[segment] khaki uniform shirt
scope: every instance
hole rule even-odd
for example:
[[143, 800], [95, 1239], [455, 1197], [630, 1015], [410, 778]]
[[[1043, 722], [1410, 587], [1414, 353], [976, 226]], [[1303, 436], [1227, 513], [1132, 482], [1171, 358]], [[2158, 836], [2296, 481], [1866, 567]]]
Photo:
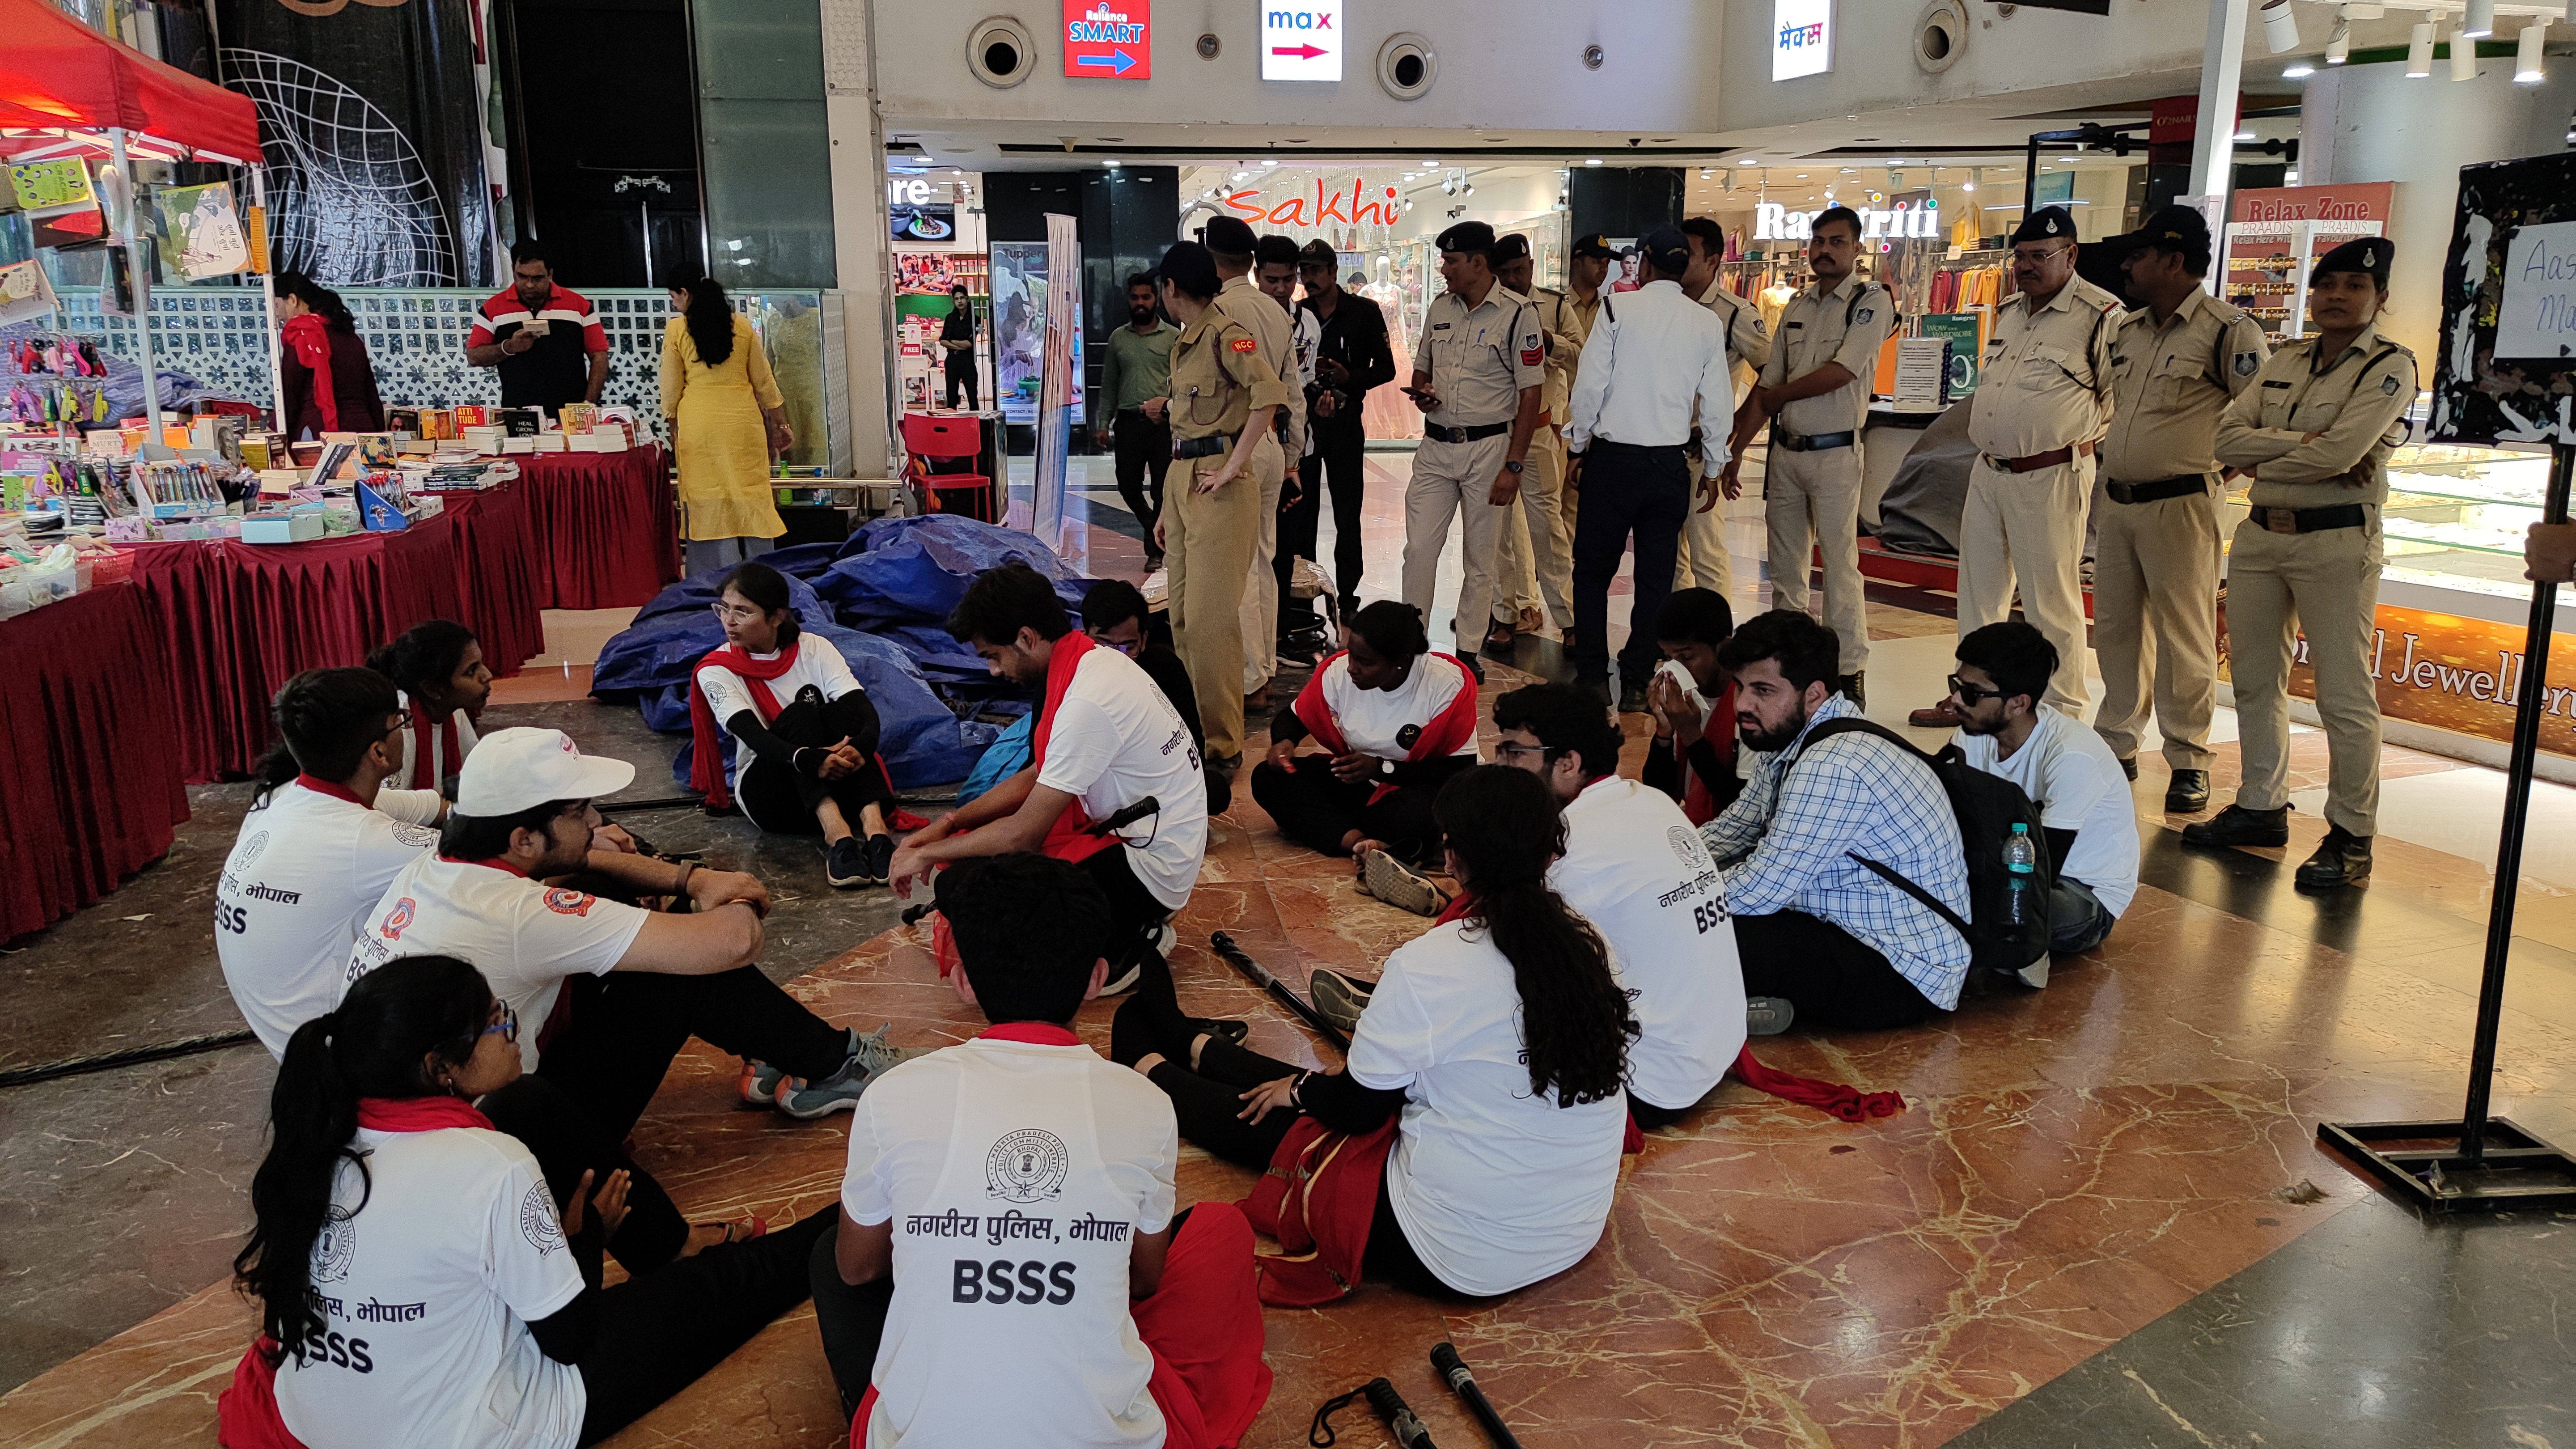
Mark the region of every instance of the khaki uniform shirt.
[[[1213, 310], [1245, 326], [1256, 342], [1258, 355], [1276, 379], [1292, 381], [1299, 377], [1293, 325], [1287, 311], [1244, 276], [1226, 280], [1211, 305]], [[1293, 462], [1305, 452], [1306, 408], [1302, 389], [1291, 388], [1291, 397], [1281, 405], [1284, 422], [1284, 456]]]
[[2073, 277], [2045, 304], [2033, 310], [2027, 293], [2017, 294], [1998, 308], [1977, 391], [1971, 397], [1969, 440], [1987, 457], [2006, 459], [2025, 457], [2102, 438], [2113, 409], [2112, 325], [2120, 308], [2116, 297], [2079, 277]]
[[[1180, 333], [1171, 356], [1169, 420], [1175, 441], [1239, 434], [1254, 407], [1288, 405], [1296, 393], [1262, 357], [1257, 339], [1247, 327], [1211, 307]], [[1255, 291], [1255, 298], [1277, 315], [1278, 308]]]
[[1472, 310], [1456, 292], [1442, 292], [1426, 310], [1423, 347], [1415, 366], [1426, 372], [1442, 406], [1424, 416], [1431, 425], [1456, 428], [1512, 421], [1517, 415], [1521, 390], [1543, 386], [1547, 349], [1535, 305], [1496, 283]]
[[[2218, 461], [2256, 473], [2247, 498], [2255, 505], [2304, 508], [2350, 503], [2381, 504], [2386, 496], [2385, 458], [2404, 433], [2399, 422], [2418, 394], [2418, 364], [2412, 352], [2371, 328], [2333, 360], [2319, 358], [2320, 338], [2292, 344], [2270, 355], [2251, 386], [2233, 400], [2218, 421], [2214, 449]], [[2313, 442], [2302, 441], [2309, 432], [2322, 434]]]
[[1824, 434], [1861, 429], [1865, 423], [1878, 357], [1897, 320], [1894, 301], [1884, 288], [1862, 279], [1855, 271], [1828, 292], [1818, 282], [1800, 290], [1782, 310], [1779, 331], [1760, 375], [1761, 386], [1777, 387], [1832, 363], [1841, 365], [1853, 375], [1850, 382], [1831, 392], [1787, 403], [1776, 424], [1798, 434]]
[[1566, 293], [1546, 288], [1535, 288], [1530, 299], [1537, 312], [1547, 351], [1542, 389], [1543, 425], [1560, 427], [1564, 424], [1574, 368], [1578, 365], [1583, 340], [1588, 334], [1592, 316], [1580, 313], [1577, 305]]
[[1714, 279], [1698, 300], [1716, 314], [1726, 327], [1728, 352], [1732, 361], [1740, 361], [1758, 374], [1767, 364], [1773, 348], [1772, 339], [1765, 329], [1759, 311], [1749, 300], [1737, 297], [1725, 287], [1722, 279]]
[[2242, 310], [2194, 288], [2166, 324], [2158, 327], [2150, 308], [2128, 312], [2114, 327], [2115, 411], [2101, 453], [2101, 474], [2108, 480], [2136, 484], [2219, 471], [2213, 450], [2217, 420], [2231, 400], [2253, 385], [2269, 350], [2261, 326]]

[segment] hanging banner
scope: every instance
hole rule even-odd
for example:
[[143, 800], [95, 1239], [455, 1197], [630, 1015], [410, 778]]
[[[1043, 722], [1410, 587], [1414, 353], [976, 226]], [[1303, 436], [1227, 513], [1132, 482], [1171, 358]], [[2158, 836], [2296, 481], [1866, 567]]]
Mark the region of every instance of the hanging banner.
[[230, 183], [218, 183], [201, 186], [163, 189], [154, 197], [160, 221], [155, 236], [163, 277], [196, 281], [241, 271], [251, 265], [251, 247], [235, 211]]
[[73, 246], [102, 241], [106, 232], [104, 213], [85, 162], [70, 158], [12, 165], [8, 167], [11, 189], [18, 208], [30, 221], [34, 244], [39, 247]]
[[1070, 437], [1082, 368], [1078, 293], [1082, 259], [1075, 218], [1050, 212], [1045, 218], [1047, 227], [1042, 362], [1036, 421], [1036, 452], [1029, 529], [1079, 573], [1087, 570], [1087, 539], [1080, 507], [1068, 507], [1067, 482]]

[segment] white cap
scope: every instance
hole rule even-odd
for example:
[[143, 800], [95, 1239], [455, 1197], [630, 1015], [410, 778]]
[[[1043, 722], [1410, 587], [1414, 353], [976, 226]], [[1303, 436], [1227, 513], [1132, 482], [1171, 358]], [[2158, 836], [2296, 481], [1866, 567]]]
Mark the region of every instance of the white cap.
[[554, 801], [591, 800], [613, 794], [633, 782], [636, 767], [618, 759], [584, 757], [569, 736], [555, 730], [520, 727], [504, 729], [480, 738], [461, 769], [455, 810], [467, 815], [486, 818], [508, 816]]

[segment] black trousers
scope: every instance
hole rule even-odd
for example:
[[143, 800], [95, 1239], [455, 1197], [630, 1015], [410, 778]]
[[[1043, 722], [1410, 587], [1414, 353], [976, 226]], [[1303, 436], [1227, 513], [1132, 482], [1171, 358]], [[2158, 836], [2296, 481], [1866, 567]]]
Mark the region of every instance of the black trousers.
[[[1364, 567], [1362, 515], [1365, 491], [1364, 431], [1355, 414], [1349, 423], [1335, 422], [1316, 431], [1317, 451], [1308, 464], [1308, 489], [1312, 497], [1320, 476], [1331, 503], [1337, 531], [1332, 573], [1336, 589], [1347, 610], [1357, 602]], [[1310, 526], [1305, 536], [1309, 558], [1318, 533]], [[1283, 531], [1282, 552], [1288, 546]]]
[[1881, 954], [1829, 921], [1791, 910], [1774, 914], [1732, 917], [1747, 995], [1789, 998], [1798, 1023], [1853, 1029], [1886, 1029], [1918, 1024], [1940, 1011]]
[[[979, 372], [971, 360], [964, 363], [943, 363], [945, 378], [945, 404], [948, 409], [955, 410], [961, 385], [968, 400], [968, 411], [980, 411], [979, 384]], [[952, 356], [971, 356], [971, 354], [952, 354]]]
[[1629, 1091], [1625, 1096], [1630, 1115], [1640, 1131], [1649, 1131], [1673, 1124], [1683, 1119], [1693, 1108], [1665, 1108], [1645, 1101]]
[[1343, 835], [1354, 828], [1389, 845], [1399, 857], [1419, 864], [1436, 849], [1442, 837], [1432, 811], [1438, 786], [1399, 787], [1374, 804], [1369, 803], [1373, 782], [1343, 783], [1331, 775], [1328, 756], [1319, 753], [1300, 756], [1293, 775], [1264, 760], [1250, 775], [1252, 795], [1287, 837], [1327, 855], [1344, 856]]
[[1163, 473], [1171, 458], [1171, 438], [1168, 423], [1147, 417], [1140, 409], [1128, 409], [1117, 412], [1111, 425], [1116, 483], [1124, 502], [1142, 528], [1148, 555], [1160, 555], [1151, 540], [1163, 505]]
[[627, 1215], [607, 1248], [630, 1275], [643, 1275], [675, 1260], [685, 1245], [690, 1224], [658, 1182], [623, 1152], [623, 1134], [607, 1133], [593, 1113], [555, 1083], [541, 1076], [524, 1076], [509, 1086], [485, 1096], [477, 1104], [494, 1128], [519, 1140], [535, 1157], [558, 1204], [569, 1200], [586, 1170], [594, 1174], [594, 1188], [621, 1168], [631, 1175]]
[[1658, 659], [1656, 621], [1670, 590], [1680, 537], [1689, 513], [1690, 491], [1684, 447], [1638, 448], [1596, 439], [1584, 454], [1572, 571], [1573, 603], [1579, 635], [1574, 668], [1579, 683], [1606, 678], [1608, 590], [1633, 534], [1632, 601], [1629, 636], [1619, 655], [1622, 685], [1642, 688]]
[[815, 1241], [827, 1241], [840, 1216], [835, 1204], [789, 1227], [748, 1242], [719, 1246], [602, 1291], [597, 1334], [577, 1365], [588, 1397], [579, 1442], [586, 1446], [604, 1440], [689, 1386], [809, 1293], [808, 1264]]
[[1283, 634], [1290, 628], [1312, 625], [1316, 614], [1310, 602], [1292, 597], [1290, 591], [1294, 560], [1299, 557], [1313, 559], [1317, 551], [1324, 471], [1320, 453], [1307, 456], [1291, 472], [1291, 486], [1283, 491], [1279, 511], [1276, 549], [1273, 566], [1278, 588], [1279, 609], [1273, 627]]
[[537, 1073], [589, 1110], [611, 1139], [622, 1140], [640, 1119], [680, 1048], [693, 1036], [727, 1052], [768, 1063], [798, 1077], [823, 1078], [837, 1074], [850, 1055], [848, 1032], [823, 1021], [752, 965], [713, 975], [690, 976], [628, 971], [570, 977], [561, 988], [569, 996], [568, 1019], [544, 1051]]
[[895, 797], [877, 755], [880, 719], [863, 689], [827, 702], [801, 696], [787, 705], [769, 726], [770, 732], [794, 746], [829, 746], [845, 738], [867, 758], [856, 772], [829, 782], [766, 759], [755, 759], [742, 777], [738, 800], [744, 814], [765, 832], [814, 836], [822, 830], [816, 813], [826, 799], [836, 803], [854, 833], [865, 834], [860, 813], [868, 803], [891, 809]]
[[[1159, 928], [1174, 912], [1148, 890], [1134, 872], [1127, 847], [1114, 844], [1079, 863], [1106, 895], [1112, 916], [1112, 940], [1122, 953], [1144, 946], [1148, 932]], [[1123, 972], [1133, 956], [1120, 953], [1111, 957], [1112, 980]]]

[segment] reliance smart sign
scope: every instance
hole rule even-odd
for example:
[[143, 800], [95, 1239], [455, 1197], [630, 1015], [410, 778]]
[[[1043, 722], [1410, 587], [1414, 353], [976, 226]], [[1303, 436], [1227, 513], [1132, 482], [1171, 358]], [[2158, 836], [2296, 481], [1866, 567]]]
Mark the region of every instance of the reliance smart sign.
[[1826, 73], [1832, 70], [1832, 50], [1834, 39], [1834, 0], [1775, 0], [1772, 67], [1774, 82]]
[[1150, 78], [1150, 0], [1063, 0], [1064, 75], [1068, 77], [1142, 80]]
[[1303, 3], [1282, 4], [1277, 0], [1259, 0], [1262, 19], [1261, 44], [1261, 78], [1266, 81], [1339, 82], [1343, 77], [1343, 0], [1307, 0]]

